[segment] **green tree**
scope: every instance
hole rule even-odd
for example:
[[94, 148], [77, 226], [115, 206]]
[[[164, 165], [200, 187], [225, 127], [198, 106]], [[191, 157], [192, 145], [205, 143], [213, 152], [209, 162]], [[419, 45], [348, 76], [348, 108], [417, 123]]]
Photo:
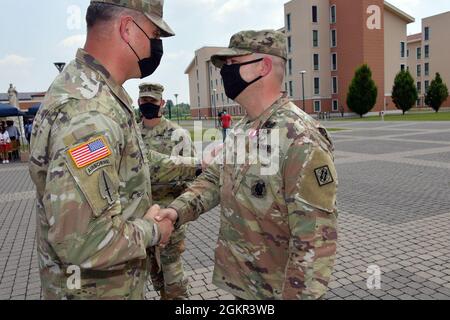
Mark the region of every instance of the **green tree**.
[[447, 98], [449, 94], [448, 89], [446, 85], [443, 81], [439, 73], [436, 73], [436, 77], [432, 81], [426, 93], [425, 103], [437, 112], [438, 112], [443, 103]]
[[378, 90], [376, 85], [372, 78], [372, 73], [370, 69], [366, 63], [356, 70], [355, 75], [349, 87], [347, 98], [347, 104], [350, 110], [360, 115], [361, 118], [371, 110], [375, 106], [377, 98]]
[[169, 119], [172, 119], [172, 115], [174, 110], [174, 104], [172, 100], [168, 100], [166, 103], [165, 109], [164, 110], [164, 114], [168, 116]]
[[392, 99], [397, 108], [403, 111], [403, 116], [406, 111], [410, 110], [418, 99], [418, 93], [417, 88], [415, 85], [414, 80], [409, 71], [401, 70], [396, 76], [394, 81], [394, 85], [392, 91]]

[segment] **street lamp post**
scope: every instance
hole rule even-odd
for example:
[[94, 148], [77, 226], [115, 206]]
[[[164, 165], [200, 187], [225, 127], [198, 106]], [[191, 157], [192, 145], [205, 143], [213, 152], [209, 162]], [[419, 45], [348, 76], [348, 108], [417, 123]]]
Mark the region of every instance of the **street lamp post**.
[[217, 118], [216, 101], [216, 95], [217, 89], [213, 89], [214, 95], [213, 94], [214, 107], [213, 114], [215, 125], [216, 129], [217, 127]]
[[304, 70], [300, 72], [302, 76], [302, 91], [303, 107], [303, 111], [306, 112], [305, 100], [305, 96], [304, 79], [304, 74], [307, 72]]
[[177, 121], [179, 125], [180, 122], [180, 116], [179, 112], [178, 97], [179, 95], [178, 94], [174, 94], [176, 100], [177, 116]]

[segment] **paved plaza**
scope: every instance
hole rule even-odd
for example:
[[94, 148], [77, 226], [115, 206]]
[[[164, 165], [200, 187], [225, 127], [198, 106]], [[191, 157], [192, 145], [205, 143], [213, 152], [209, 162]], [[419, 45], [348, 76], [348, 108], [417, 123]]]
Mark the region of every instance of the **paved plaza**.
[[[329, 127], [350, 129], [332, 133], [336, 148], [336, 162], [339, 179], [338, 205], [339, 209], [339, 242], [337, 262], [326, 298], [334, 300], [347, 299], [450, 299], [450, 122], [328, 122]], [[41, 293], [35, 246], [35, 199], [34, 188], [25, 165], [20, 164], [0, 165], [0, 299], [40, 299]], [[191, 299], [232, 299], [230, 295], [211, 284], [213, 268], [214, 249], [217, 238], [219, 223], [219, 207], [190, 224], [187, 240], [187, 249], [183, 257], [190, 282]], [[369, 266], [377, 266], [381, 272], [381, 288], [369, 290], [367, 284]], [[149, 282], [147, 299], [159, 299]]]

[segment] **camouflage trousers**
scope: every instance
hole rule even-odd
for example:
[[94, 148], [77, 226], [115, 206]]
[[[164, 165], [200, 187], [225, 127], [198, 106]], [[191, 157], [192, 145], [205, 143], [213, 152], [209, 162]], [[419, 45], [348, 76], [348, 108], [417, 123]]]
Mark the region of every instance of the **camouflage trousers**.
[[161, 270], [159, 268], [156, 259], [156, 253], [153, 254], [152, 259], [152, 266], [150, 270], [150, 273], [154, 289], [161, 293], [161, 300], [183, 300], [188, 299], [188, 292], [187, 288], [188, 282], [184, 275], [184, 269], [181, 257], [185, 249], [185, 237], [187, 226], [183, 226], [172, 234], [169, 244], [163, 249], [159, 249]]

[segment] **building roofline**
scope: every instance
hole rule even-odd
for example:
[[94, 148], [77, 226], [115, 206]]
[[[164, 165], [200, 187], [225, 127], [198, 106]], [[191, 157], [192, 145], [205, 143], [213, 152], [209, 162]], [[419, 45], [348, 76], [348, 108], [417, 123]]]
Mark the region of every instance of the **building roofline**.
[[386, 1], [384, 1], [384, 4], [385, 8], [398, 16], [408, 23], [408, 24], [411, 23], [415, 22], [415, 18], [405, 12], [393, 5]]
[[[214, 46], [204, 46], [200, 48], [196, 50], [195, 49], [195, 54], [196, 53], [199, 51], [205, 49], [223, 49], [226, 47]], [[194, 57], [191, 61], [187, 67], [184, 73], [187, 74], [189, 74], [189, 72], [193, 65], [195, 61], [196, 54], [195, 55]]]
[[446, 12], [439, 13], [434, 15], [423, 18], [422, 20], [426, 20], [427, 19], [436, 17], [442, 15], [449, 14], [450, 12], [450, 11], [446, 11]]
[[407, 36], [407, 43], [413, 43], [422, 41], [422, 33], [417, 33], [415, 34], [414, 34]]
[[194, 57], [186, 69], [184, 73], [187, 74], [189, 74], [189, 72], [192, 68], [195, 62], [195, 55]]

